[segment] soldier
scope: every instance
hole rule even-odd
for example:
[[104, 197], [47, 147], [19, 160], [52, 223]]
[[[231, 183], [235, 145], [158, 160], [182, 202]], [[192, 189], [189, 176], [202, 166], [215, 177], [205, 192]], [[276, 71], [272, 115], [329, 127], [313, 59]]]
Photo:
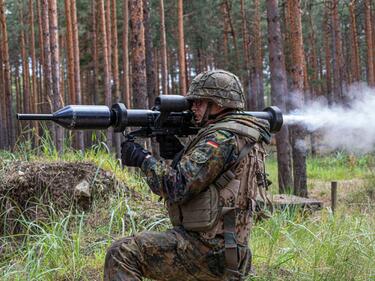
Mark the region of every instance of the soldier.
[[266, 203], [265, 189], [268, 183], [265, 177], [264, 162], [265, 153], [264, 144], [270, 141], [268, 122], [240, 113], [244, 108], [244, 95], [240, 81], [234, 74], [221, 70], [214, 70], [199, 74], [193, 81], [186, 97], [191, 100], [195, 121], [203, 129], [178, 153], [182, 147], [178, 140], [174, 138], [177, 155], [171, 165], [156, 159], [140, 145], [130, 141], [122, 143], [122, 161], [125, 166], [140, 167], [144, 173], [151, 190], [165, 200], [173, 228], [165, 232], [145, 232], [118, 240], [112, 244], [107, 253], [105, 262], [104, 277], [105, 281], [140, 280], [144, 277], [157, 280], [243, 280], [249, 270], [251, 261], [251, 253], [248, 247], [248, 238], [252, 223], [252, 216], [258, 207], [256, 198], [261, 197]]

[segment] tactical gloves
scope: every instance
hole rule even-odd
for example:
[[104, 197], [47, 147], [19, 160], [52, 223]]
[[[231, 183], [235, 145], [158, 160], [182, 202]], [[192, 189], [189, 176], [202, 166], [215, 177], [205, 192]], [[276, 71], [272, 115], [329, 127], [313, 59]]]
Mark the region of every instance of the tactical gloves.
[[121, 157], [122, 163], [124, 166], [133, 167], [140, 167], [147, 156], [150, 155], [150, 152], [144, 149], [140, 144], [136, 143], [133, 141], [126, 141], [122, 143], [121, 148]]
[[170, 135], [167, 135], [163, 136], [158, 136], [157, 139], [158, 143], [159, 141], [160, 152], [160, 156], [165, 159], [174, 159], [174, 158], [178, 152], [179, 153], [184, 147], [176, 136]]

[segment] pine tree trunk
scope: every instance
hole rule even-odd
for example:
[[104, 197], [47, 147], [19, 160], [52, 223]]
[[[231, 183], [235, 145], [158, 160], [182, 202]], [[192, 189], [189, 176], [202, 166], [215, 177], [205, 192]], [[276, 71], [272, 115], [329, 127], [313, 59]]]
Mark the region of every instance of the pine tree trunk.
[[[301, 11], [300, 8], [300, 0], [287, 0], [288, 10], [288, 25], [290, 28], [289, 32], [290, 40], [291, 70], [290, 68], [291, 89], [296, 97], [294, 106], [298, 108], [303, 106], [304, 100], [304, 54], [302, 36]], [[300, 196], [307, 197], [307, 186], [306, 163], [307, 149], [305, 141], [305, 133], [302, 127], [296, 126], [291, 127], [291, 140], [293, 156], [294, 194]]]
[[93, 43], [92, 54], [94, 66], [93, 67], [93, 94], [92, 92], [93, 98], [93, 103], [98, 105], [99, 101], [99, 83], [98, 78], [99, 72], [98, 51], [98, 38], [97, 17], [98, 15], [96, 7], [97, 3], [96, 1], [92, 1], [92, 39]]
[[221, 62], [225, 65], [219, 67], [226, 69], [228, 66], [229, 62], [228, 57], [229, 59], [229, 52], [228, 45], [229, 47], [228, 41], [229, 27], [229, 23], [227, 7], [226, 0], [223, 0], [221, 4], [220, 3], [220, 8], [223, 20], [222, 19], [223, 27], [223, 40], [222, 44], [223, 62]]
[[371, 0], [365, 0], [364, 2], [365, 14], [365, 30], [366, 34], [367, 56], [367, 70], [368, 68], [367, 75], [367, 80], [370, 87], [375, 87], [375, 77], [374, 66], [373, 39], [373, 28], [371, 22]]
[[[76, 0], [71, 0], [71, 15], [72, 33], [73, 43], [74, 65], [74, 87], [76, 98], [77, 104], [82, 104], [82, 97], [80, 75], [81, 75], [80, 66], [79, 42], [78, 27], [77, 17]], [[82, 151], [84, 150], [84, 136], [83, 131], [77, 131], [76, 134], [77, 148]]]
[[250, 71], [250, 65], [249, 61], [250, 57], [249, 53], [249, 46], [250, 42], [248, 28], [247, 23], [247, 19], [245, 9], [245, 5], [244, 0], [241, 0], [241, 20], [242, 26], [243, 48], [243, 71], [242, 78], [245, 95], [247, 97], [251, 96], [248, 90], [249, 84], [250, 74], [249, 69]]
[[356, 0], [351, 0], [350, 5], [349, 3], [350, 19], [350, 27], [351, 57], [350, 55], [351, 61], [351, 69], [353, 80], [354, 81], [360, 81], [360, 63], [359, 50], [358, 41], [356, 17], [355, 10], [355, 6]]
[[149, 105], [153, 105], [155, 100], [156, 96], [158, 96], [155, 85], [155, 81], [154, 62], [153, 51], [152, 36], [151, 32], [152, 32], [150, 25], [150, 0], [143, 0], [144, 21], [145, 33], [145, 37], [146, 59], [146, 66], [147, 86], [147, 90]]
[[[313, 99], [320, 95], [321, 92], [319, 86], [320, 85], [319, 80], [318, 60], [317, 58], [316, 35], [315, 28], [313, 23], [312, 14], [312, 4], [310, 4], [308, 10], [309, 8], [309, 24], [310, 34], [309, 38], [310, 54], [311, 54], [310, 59], [310, 66], [311, 72], [312, 74], [310, 80], [306, 72], [305, 78], [305, 82], [308, 78], [311, 82], [311, 94]], [[307, 67], [304, 68], [307, 69]], [[306, 84], [305, 87], [306, 89]]]
[[[19, 69], [19, 65], [17, 64], [15, 64], [15, 79], [16, 97], [16, 106], [17, 112], [23, 112], [22, 105], [21, 91], [20, 88], [21, 88], [20, 84]], [[16, 122], [17, 136], [18, 137], [20, 136], [21, 132], [21, 127], [20, 122]]]
[[186, 95], [187, 90], [186, 73], [186, 66], [185, 45], [184, 37], [183, 16], [183, 0], [178, 0], [178, 37], [179, 69], [179, 83], [180, 95]]
[[[31, 64], [32, 68], [31, 69], [32, 80], [31, 95], [31, 112], [36, 113], [37, 111], [38, 98], [37, 89], [36, 63], [35, 41], [34, 17], [33, 1], [29, 0], [29, 14], [30, 24], [29, 22], [30, 28], [30, 40]], [[37, 146], [39, 139], [38, 137], [39, 123], [37, 122], [33, 122], [33, 127], [36, 133], [36, 137], [35, 140]]]
[[[112, 105], [111, 82], [110, 66], [109, 61], [109, 44], [107, 40], [108, 39], [105, 11], [104, 4], [104, 0], [99, 0], [99, 5], [100, 31], [102, 35], [103, 60], [104, 72], [104, 89], [105, 103], [108, 107]], [[111, 147], [112, 139], [112, 130], [107, 130], [107, 145], [111, 151], [112, 145]]]
[[130, 0], [130, 15], [131, 37], [132, 61], [132, 82], [133, 104], [135, 108], [148, 108], [147, 98], [146, 67], [145, 62], [146, 58], [145, 49], [145, 37], [143, 17], [143, 2], [136, 0]]
[[259, 0], [255, 0], [255, 11], [253, 27], [254, 47], [253, 52], [255, 55], [254, 59], [255, 68], [255, 72], [254, 74], [255, 78], [256, 100], [256, 110], [263, 110], [264, 106], [264, 97], [263, 74], [263, 64], [262, 43], [262, 39], [260, 23], [261, 23], [260, 10], [260, 5]]
[[161, 67], [162, 87], [162, 93], [165, 95], [169, 94], [168, 93], [168, 75], [167, 52], [166, 33], [165, 26], [164, 5], [164, 0], [160, 0], [159, 5], [160, 13], [160, 25], [161, 47]]
[[332, 31], [333, 45], [334, 49], [333, 56], [334, 89], [334, 98], [337, 103], [342, 102], [344, 97], [344, 87], [346, 79], [345, 74], [343, 56], [342, 40], [340, 24], [339, 11], [338, 13], [339, 0], [332, 0]]
[[160, 69], [159, 64], [160, 66], [159, 59], [159, 50], [156, 48], [154, 48], [154, 74], [155, 72], [154, 80], [155, 86], [158, 94], [160, 95], [160, 78], [159, 80], [160, 74]]
[[29, 85], [30, 87], [29, 78], [29, 73], [28, 68], [29, 70], [27, 59], [28, 57], [26, 48], [25, 35], [24, 28], [25, 26], [23, 22], [23, 8], [21, 5], [20, 10], [20, 21], [22, 25], [22, 27], [20, 33], [20, 38], [22, 65], [23, 87], [23, 106], [26, 113], [30, 113], [30, 96]]
[[[42, 0], [41, 4], [42, 14], [43, 41], [44, 45], [44, 63], [43, 67], [44, 81], [44, 92], [45, 96], [44, 97], [47, 101], [46, 106], [48, 103], [48, 111], [53, 112], [53, 106], [52, 102], [53, 92], [52, 86], [53, 84], [52, 77], [51, 50], [50, 37], [49, 16], [48, 9], [49, 5], [48, 0]], [[49, 128], [51, 132], [52, 136], [56, 136], [55, 132], [54, 127], [51, 123]]]
[[[111, 20], [112, 42], [112, 57], [113, 55], [112, 61], [113, 61], [112, 65], [113, 69], [112, 69], [114, 85], [115, 101], [116, 103], [120, 102], [120, 95], [121, 97], [120, 91], [119, 70], [118, 59], [119, 61], [118, 50], [118, 45], [117, 22], [116, 0], [112, 0], [111, 4], [112, 14]], [[114, 139], [116, 154], [117, 158], [121, 158], [121, 134], [115, 134]]]
[[[5, 112], [4, 112], [6, 104], [3, 101], [0, 105], [0, 149], [4, 149], [5, 146], [6, 132], [5, 124], [6, 116]], [[4, 48], [0, 48], [0, 98], [1, 100], [5, 100], [5, 83], [4, 79], [3, 60], [3, 49]], [[1, 25], [5, 16], [4, 10], [4, 3], [0, 0], [0, 23]], [[0, 28], [0, 46], [2, 47], [3, 45], [3, 40], [2, 36], [3, 30], [4, 29]]]
[[330, 36], [330, 12], [328, 6], [325, 7], [325, 8], [323, 24], [323, 30], [324, 34], [323, 36], [323, 40], [325, 59], [326, 75], [325, 80], [326, 78], [326, 94], [329, 104], [332, 104], [334, 99], [333, 100], [332, 91], [332, 78], [331, 74], [332, 70], [331, 63], [331, 59]]
[[129, 4], [128, 0], [124, 0], [123, 3], [123, 15], [124, 19], [123, 34], [122, 42], [123, 48], [123, 85], [124, 83], [123, 92], [123, 99], [128, 108], [131, 107], [130, 83], [129, 82], [129, 57], [128, 53], [129, 45]]
[[[48, 6], [49, 12], [49, 18], [50, 40], [51, 63], [52, 85], [52, 96], [49, 97], [52, 103], [52, 112], [56, 111], [61, 108], [60, 83], [60, 66], [59, 59], [60, 61], [59, 50], [58, 23], [57, 6], [56, 0], [49, 0]], [[64, 135], [62, 127], [56, 125], [54, 129], [54, 138], [57, 150], [62, 153], [63, 149]]]
[[[25, 28], [24, 22], [23, 7], [21, 2], [20, 5], [20, 9], [19, 7], [20, 17], [20, 22], [22, 27], [20, 33], [20, 46], [21, 50], [22, 68], [22, 79], [23, 101], [23, 106], [24, 112], [29, 113], [30, 113], [30, 85], [29, 72], [28, 57], [26, 47], [25, 36], [25, 32], [24, 28]], [[31, 123], [29, 120], [28, 122], [24, 122], [27, 127], [31, 127]], [[25, 135], [27, 139], [31, 139], [31, 135], [29, 132]], [[7, 110], [5, 106], [3, 113], [7, 114]], [[6, 138], [6, 144], [8, 147], [8, 142]]]
[[74, 48], [73, 39], [72, 14], [71, 1], [69, 0], [65, 0], [65, 5], [66, 27], [66, 31], [67, 53], [67, 65], [68, 85], [70, 101], [71, 104], [77, 104], [75, 91], [74, 66]]
[[0, 0], [0, 20], [2, 39], [0, 42], [0, 44], [2, 51], [2, 64], [0, 64], [3, 78], [3, 83], [4, 95], [5, 99], [2, 99], [3, 104], [5, 100], [7, 109], [6, 113], [6, 117], [4, 121], [7, 122], [5, 126], [7, 130], [5, 136], [8, 136], [7, 141], [11, 148], [15, 143], [14, 122], [14, 115], [12, 109], [12, 98], [10, 70], [9, 55], [8, 38], [7, 25], [5, 13], [5, 5], [3, 1], [4, 0]]
[[[288, 94], [287, 80], [283, 47], [281, 35], [280, 20], [278, 9], [278, 0], [266, 0], [268, 30], [269, 56], [271, 76], [271, 86], [272, 104], [277, 105], [284, 113], [286, 110], [286, 104], [285, 100]], [[278, 173], [279, 193], [290, 193], [293, 184], [291, 164], [291, 154], [289, 142], [289, 132], [287, 126], [283, 126], [280, 131], [276, 135], [277, 156], [278, 164]]]
[[43, 111], [43, 102], [44, 86], [44, 80], [43, 76], [44, 76], [42, 69], [45, 63], [44, 62], [44, 42], [42, 22], [42, 15], [41, 0], [37, 0], [36, 2], [37, 6], [38, 24], [39, 52], [39, 68], [38, 66], [39, 72], [38, 90], [37, 94], [38, 106], [36, 106], [36, 110], [39, 112]]

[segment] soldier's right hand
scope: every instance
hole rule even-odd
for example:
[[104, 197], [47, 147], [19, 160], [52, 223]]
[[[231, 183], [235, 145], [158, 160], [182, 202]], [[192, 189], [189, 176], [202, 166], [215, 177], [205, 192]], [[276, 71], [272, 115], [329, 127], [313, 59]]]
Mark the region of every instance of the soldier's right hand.
[[135, 167], [140, 167], [147, 156], [150, 155], [150, 152], [143, 148], [140, 144], [136, 143], [133, 141], [128, 140], [128, 141], [123, 142], [121, 146], [121, 157], [122, 163], [124, 166]]
[[179, 153], [184, 147], [176, 136], [171, 135], [168, 135], [164, 136], [158, 136], [157, 139], [160, 145], [160, 156], [165, 159], [174, 159], [174, 158], [178, 152]]

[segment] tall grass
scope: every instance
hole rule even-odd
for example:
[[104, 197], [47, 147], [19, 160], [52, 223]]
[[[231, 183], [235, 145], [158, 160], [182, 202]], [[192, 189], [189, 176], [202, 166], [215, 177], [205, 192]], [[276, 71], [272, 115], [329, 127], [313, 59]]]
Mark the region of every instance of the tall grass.
[[[0, 152], [0, 164], [14, 159], [50, 161], [61, 159], [68, 161], [92, 161], [100, 167], [115, 173], [117, 177], [139, 193], [139, 199], [121, 189], [106, 202], [96, 201], [89, 214], [72, 211], [62, 216], [51, 210], [49, 220], [41, 222], [29, 221], [20, 216], [19, 221], [23, 226], [24, 232], [17, 234], [8, 234], [0, 238], [0, 280], [101, 280], [102, 272], [106, 250], [111, 243], [118, 238], [146, 230], [164, 230], [170, 226], [162, 205], [157, 203], [151, 195], [142, 177], [127, 170], [123, 170], [113, 155], [108, 154], [105, 145], [99, 142], [93, 148], [82, 153], [64, 148], [64, 154], [60, 155], [51, 147], [52, 143], [46, 140], [38, 150], [24, 151], [22, 146], [14, 153]], [[375, 280], [375, 218], [373, 214], [374, 208], [369, 208], [366, 212], [361, 209], [347, 209], [348, 205], [342, 205], [334, 215], [327, 209], [309, 216], [302, 216], [298, 211], [288, 211], [276, 213], [271, 219], [255, 224], [250, 241], [256, 275], [250, 280]], [[332, 157], [308, 158], [308, 176], [322, 181], [332, 177], [350, 178], [355, 177], [361, 178], [367, 176], [372, 165], [372, 157], [353, 158], [345, 155], [336, 155]], [[272, 179], [276, 185], [276, 161], [272, 157], [267, 165]], [[373, 186], [375, 178], [368, 185]]]
[[251, 239], [254, 253], [255, 266], [259, 273], [255, 280], [375, 280], [375, 219], [371, 214], [355, 212], [348, 215], [346, 210], [342, 209], [334, 215], [325, 209], [319, 216], [307, 218], [296, 216], [292, 217], [287, 213], [279, 213], [269, 220], [255, 226]]

